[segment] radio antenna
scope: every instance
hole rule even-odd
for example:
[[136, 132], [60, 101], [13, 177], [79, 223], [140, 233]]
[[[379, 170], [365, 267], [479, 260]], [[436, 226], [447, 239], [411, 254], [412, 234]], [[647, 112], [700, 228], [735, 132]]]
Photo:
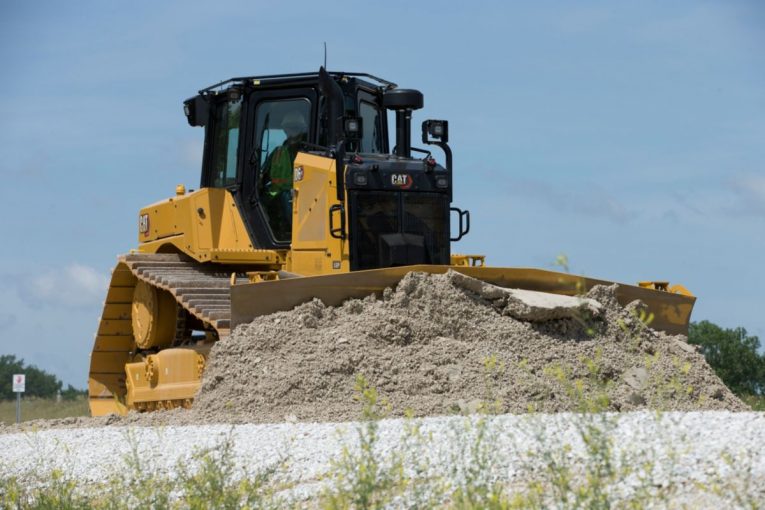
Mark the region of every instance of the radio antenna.
[[325, 40], [324, 43], [324, 68], [327, 69], [327, 45]]

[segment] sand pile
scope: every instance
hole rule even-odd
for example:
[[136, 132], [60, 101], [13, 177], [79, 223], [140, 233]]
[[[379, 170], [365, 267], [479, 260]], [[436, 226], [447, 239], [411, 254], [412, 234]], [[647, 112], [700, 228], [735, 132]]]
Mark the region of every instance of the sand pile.
[[[615, 287], [595, 287], [586, 297], [598, 302], [584, 301], [575, 315], [557, 314], [520, 321], [524, 311], [497, 290], [456, 273], [437, 275], [411, 273], [380, 299], [351, 300], [338, 308], [326, 307], [318, 299], [289, 311], [266, 316], [237, 328], [230, 337], [214, 346], [193, 411], [195, 421], [242, 421], [257, 422], [350, 420], [359, 418], [359, 405], [354, 399], [355, 374], [362, 374], [391, 404], [394, 416], [410, 409], [418, 416], [470, 412], [489, 402], [495, 412], [558, 411], [578, 410], [586, 399], [607, 393], [610, 410], [624, 411], [648, 408], [671, 410], [727, 409], [748, 410], [722, 383], [695, 348], [682, 336], [670, 336], [645, 327], [636, 317], [639, 301], [623, 309], [614, 298]], [[572, 397], [573, 382], [581, 379], [585, 397]]]

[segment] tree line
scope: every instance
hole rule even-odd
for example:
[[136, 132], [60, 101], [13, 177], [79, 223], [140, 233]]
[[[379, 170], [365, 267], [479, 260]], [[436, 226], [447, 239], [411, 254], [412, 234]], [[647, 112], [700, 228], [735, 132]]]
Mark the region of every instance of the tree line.
[[741, 327], [730, 329], [723, 328], [708, 321], [701, 321], [690, 324], [688, 337], [689, 343], [699, 345], [702, 353], [709, 364], [725, 384], [738, 396], [762, 396], [765, 392], [765, 355], [759, 353], [761, 345], [758, 336], [749, 335], [745, 329]]
[[86, 392], [79, 390], [70, 384], [64, 389], [63, 384], [55, 375], [46, 372], [33, 365], [26, 365], [24, 361], [13, 355], [0, 355], [0, 400], [7, 400], [16, 398], [12, 388], [12, 378], [14, 374], [25, 374], [26, 380], [24, 397], [54, 398], [60, 391], [63, 399], [73, 400]]

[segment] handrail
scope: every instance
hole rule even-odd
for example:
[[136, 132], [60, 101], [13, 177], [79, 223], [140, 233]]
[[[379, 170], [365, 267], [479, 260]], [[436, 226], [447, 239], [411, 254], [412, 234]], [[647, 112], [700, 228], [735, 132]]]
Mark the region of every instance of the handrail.
[[[292, 73], [257, 76], [239, 77], [231, 78], [220, 82], [200, 90], [199, 93], [202, 94], [206, 92], [210, 92], [224, 85], [256, 80], [259, 81], [273, 81], [283, 79], [318, 78], [318, 72], [312, 72], [308, 73]], [[367, 73], [343, 72], [332, 71], [327, 73], [338, 78], [343, 76], [368, 78], [376, 81], [387, 88], [396, 88], [397, 84]]]

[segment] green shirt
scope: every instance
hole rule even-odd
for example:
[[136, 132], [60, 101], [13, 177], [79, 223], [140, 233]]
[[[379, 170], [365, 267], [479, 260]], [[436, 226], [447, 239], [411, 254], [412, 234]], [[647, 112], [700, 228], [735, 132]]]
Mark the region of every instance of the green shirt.
[[283, 145], [275, 149], [270, 159], [270, 164], [269, 171], [271, 183], [269, 191], [274, 195], [291, 189], [293, 178], [293, 157], [288, 146]]

